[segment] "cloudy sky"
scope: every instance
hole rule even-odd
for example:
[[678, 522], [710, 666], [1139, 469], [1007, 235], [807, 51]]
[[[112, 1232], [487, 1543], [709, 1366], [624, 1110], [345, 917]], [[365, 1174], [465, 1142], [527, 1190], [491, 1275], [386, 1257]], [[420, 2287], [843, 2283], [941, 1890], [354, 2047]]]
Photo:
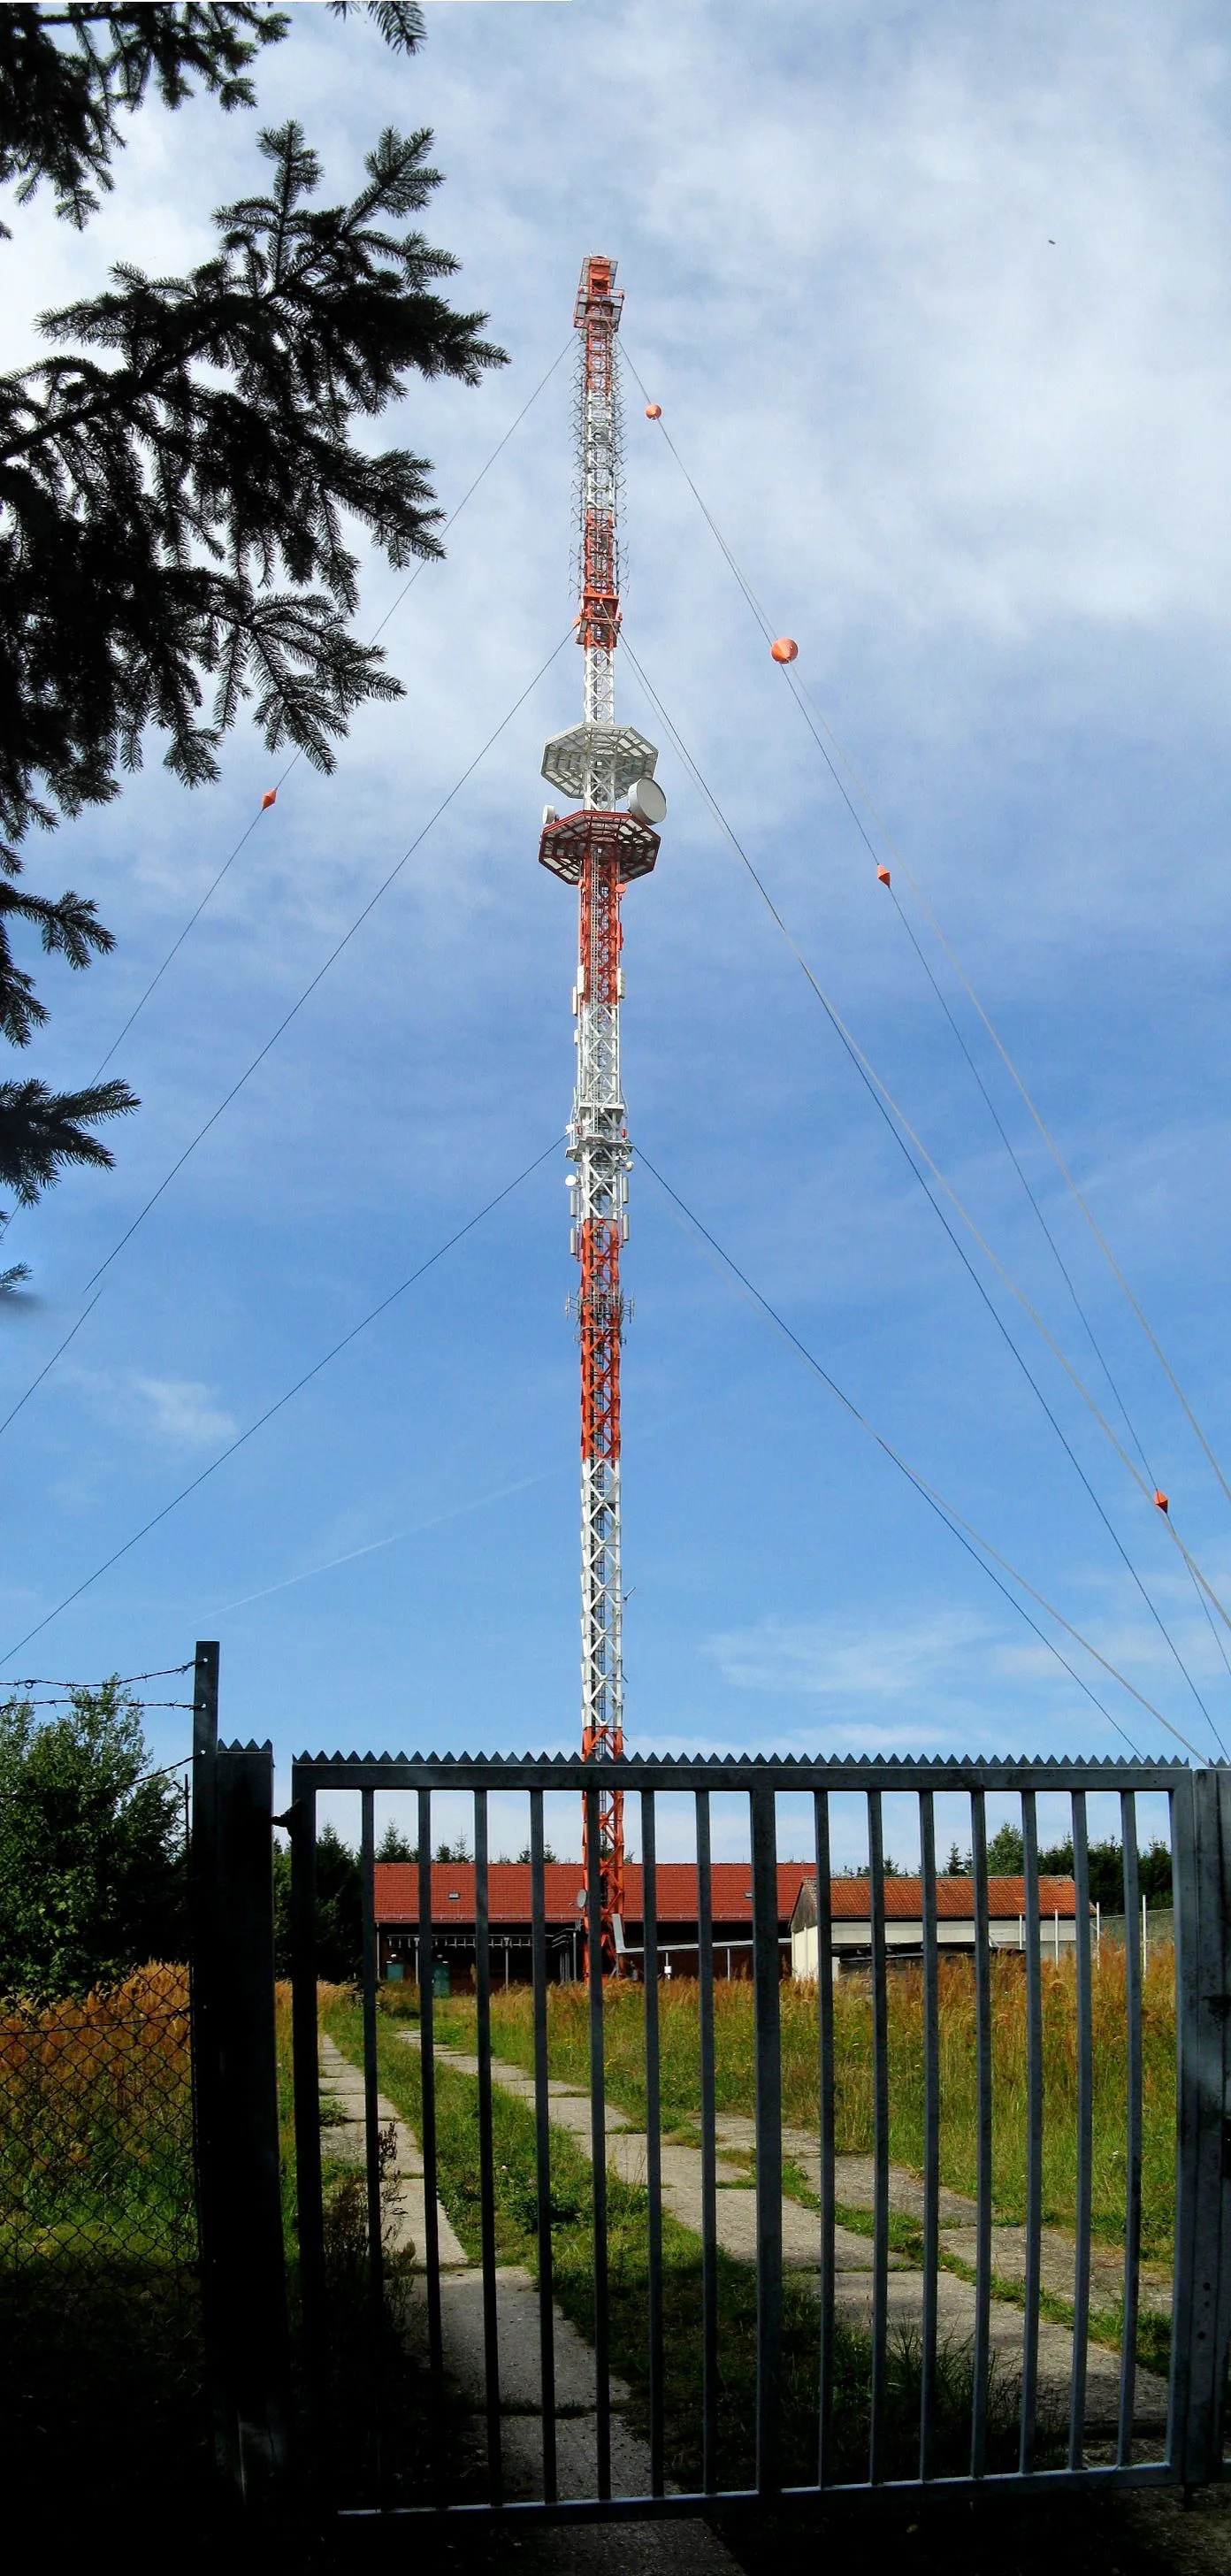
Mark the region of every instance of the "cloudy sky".
[[[516, 700], [521, 707], [285, 1034], [107, 1269], [88, 1319], [5, 1434], [10, 1518], [1, 1582], [6, 1676], [145, 1671], [221, 1638], [225, 1728], [298, 1746], [560, 1747], [577, 1733], [576, 1355], [562, 1307], [572, 1281], [559, 1151], [196, 1492], [26, 1646], [17, 1643], [561, 1132], [570, 1104], [573, 901], [535, 862], [543, 738], [578, 716], [580, 677], [570, 626], [572, 299], [583, 253], [619, 257], [626, 353], [774, 627], [799, 638], [798, 673], [867, 791], [862, 814], [938, 984], [1039, 1202], [1176, 1526], [1223, 1597], [1231, 1583], [1231, 1507], [901, 869], [914, 876], [1053, 1132], [1216, 1454], [1227, 1457], [1228, 789], [1231, 39], [1212, 6], [733, 5], [733, 0], [439, 0], [414, 63], [309, 4], [260, 70], [261, 117], [143, 111], [103, 214], [78, 238], [41, 202], [11, 218], [3, 361], [34, 355], [36, 312], [91, 287], [117, 257], [169, 272], [208, 253], [211, 207], [255, 183], [257, 123], [296, 114], [324, 159], [330, 197], [352, 190], [380, 126], [431, 124], [445, 182], [427, 220], [511, 360], [478, 391], [419, 386], [376, 433], [429, 454], [451, 509], [560, 353], [564, 358], [384, 635], [406, 699], [357, 723], [330, 782], [297, 766], [111, 1061], [143, 1097], [111, 1178], [72, 1177], [5, 1238], [35, 1277], [0, 1333], [8, 1411], [89, 1303], [91, 1276]], [[626, 903], [626, 1081], [633, 1141], [891, 1445], [1202, 1752], [1231, 1730], [1228, 1670], [1179, 1554], [1005, 1280], [1017, 1283], [1107, 1414], [1108, 1380], [941, 1003], [682, 474], [628, 375], [625, 638], [819, 981], [1003, 1267], [997, 1272], [946, 1201], [966, 1268], [628, 663], [618, 702], [658, 743], [671, 806], [659, 869]], [[624, 1405], [628, 1732], [643, 1748], [1116, 1752], [1123, 1740], [899, 1473], [748, 1301], [643, 1165], [635, 1178]], [[84, 978], [44, 974], [55, 1018], [30, 1067], [59, 1082], [88, 1080], [283, 765], [239, 734], [216, 787], [188, 795], [150, 758], [118, 804], [30, 850], [31, 882], [95, 891], [119, 950]], [[1135, 1745], [1165, 1750], [1161, 1724], [1029, 1604]], [[375, 626], [403, 584], [371, 564], [362, 623]], [[187, 1718], [150, 1714], [160, 1753], [182, 1750]]]

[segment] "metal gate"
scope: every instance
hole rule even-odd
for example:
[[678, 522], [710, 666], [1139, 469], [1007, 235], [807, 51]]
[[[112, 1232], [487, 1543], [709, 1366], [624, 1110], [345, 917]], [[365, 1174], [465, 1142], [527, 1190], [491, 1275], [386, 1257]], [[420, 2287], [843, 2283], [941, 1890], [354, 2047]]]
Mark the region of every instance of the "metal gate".
[[[384, 2069], [417, 2059], [416, 2140], [423, 2167], [414, 2273], [432, 2402], [444, 2405], [458, 2366], [450, 2317], [472, 2319], [462, 2339], [486, 2466], [456, 2497], [442, 2471], [433, 2490], [408, 2502], [381, 2484], [336, 2498], [346, 2515], [466, 2511], [566, 2520], [662, 2515], [881, 2487], [917, 2492], [1204, 2482], [1221, 2477], [1231, 2291], [1229, 2094], [1231, 1774], [1139, 1762], [623, 1760], [622, 1785], [640, 1804], [641, 1940], [626, 1943], [625, 1976], [570, 2003], [589, 2031], [584, 2087], [554, 2077], [544, 1800], [564, 1790], [589, 1800], [588, 1880], [574, 1867], [591, 1956], [600, 1956], [598, 1786], [581, 1760], [333, 1757], [297, 1760], [291, 1797], [296, 2175], [303, 2330], [318, 2374], [327, 2339], [314, 1873], [319, 1796], [357, 1792], [364, 1886], [363, 2006], [352, 2021], [353, 2103], [362, 2127], [372, 2298], [381, 2307]], [[392, 2022], [374, 1899], [375, 1799], [388, 1791], [417, 1793], [418, 1853], [432, 1853], [433, 1796], [464, 1791], [473, 1799], [473, 1999], [458, 2013], [435, 1995], [429, 1964], [450, 1933], [437, 1872], [419, 1867], [408, 1966], [417, 1971], [418, 2023]], [[521, 2067], [506, 2065], [492, 2032], [505, 2008], [494, 1985], [489, 1801], [524, 1798], [530, 1863]], [[672, 1937], [662, 1920], [656, 1828], [668, 1812], [676, 1840], [683, 1792], [696, 1879], [687, 1991], [665, 1992]], [[815, 1919], [808, 1986], [788, 1988], [778, 1866], [781, 1816], [806, 1819]], [[522, 2327], [509, 2365], [508, 2275], [498, 2251], [510, 2166], [495, 2150], [505, 2087], [518, 2097], [528, 2255], [518, 2276]], [[1158, 2200], [1158, 2095], [1168, 2082], [1175, 2013], [1174, 2241], [1168, 2279], [1143, 2258], [1143, 2156]], [[996, 1954], [985, 1806], [1007, 1795], [1020, 1822], [1022, 1899], [1015, 1940]], [[1170, 1841], [1175, 1950], [1144, 1956], [1138, 1866], [1140, 1801]], [[1054, 1823], [1058, 1795], [1070, 1821], [1075, 1895], [1066, 1965], [1039, 1896], [1039, 1800]], [[867, 1943], [851, 1981], [834, 1906], [833, 1858], [855, 1808], [866, 1832]], [[1109, 1792], [1123, 1857], [1122, 1949], [1113, 1962], [1089, 1897], [1090, 1799], [1105, 1818]], [[565, 2316], [557, 2166], [589, 2155], [586, 2296]], [[732, 1943], [715, 1937], [715, 1857], [747, 1852], [748, 1984], [731, 2000]], [[916, 1955], [904, 1960], [885, 1862], [887, 1801], [895, 1833], [912, 1817], [920, 1860]], [[664, 2014], [672, 2050], [695, 2014], [695, 2148], [663, 2137]], [[973, 1923], [956, 1967], [936, 1830], [951, 1830], [956, 1795], [968, 1840]], [[635, 2015], [644, 2137], [619, 2121], [607, 2068], [621, 2013]], [[612, 2193], [644, 2279], [642, 2355], [629, 2342], [628, 2301], [611, 2271]], [[679, 2442], [678, 2281], [694, 2257], [688, 2326], [698, 2360], [695, 2428]], [[852, 2154], [848, 2029], [867, 2032], [863, 2164]], [[752, 2044], [742, 2124], [723, 2050], [739, 2018]], [[1063, 2226], [1056, 2229], [1055, 2085], [1068, 2086]], [[1017, 2158], [1022, 2185], [1014, 2224], [994, 2204], [995, 2160]], [[634, 2384], [632, 2409], [612, 2401], [613, 2333]], [[748, 2458], [727, 2426], [734, 2385], [747, 2388]], [[455, 2223], [472, 2241], [464, 2295], [447, 2258]], [[799, 2111], [801, 2013], [809, 2020], [811, 2110]], [[895, 2142], [904, 2086], [918, 2114], [914, 2150]], [[476, 2145], [465, 2192], [449, 2162], [457, 2136]], [[970, 2118], [955, 2150], [948, 2098], [964, 2085]], [[1009, 2091], [998, 2052], [1011, 2025], [1022, 2062]], [[784, 2026], [794, 2109], [783, 2130]], [[970, 2167], [965, 2194], [950, 2187], [954, 2152]], [[731, 2302], [744, 2320], [738, 2352], [728, 2336]], [[575, 2403], [579, 2348], [591, 2377]]]

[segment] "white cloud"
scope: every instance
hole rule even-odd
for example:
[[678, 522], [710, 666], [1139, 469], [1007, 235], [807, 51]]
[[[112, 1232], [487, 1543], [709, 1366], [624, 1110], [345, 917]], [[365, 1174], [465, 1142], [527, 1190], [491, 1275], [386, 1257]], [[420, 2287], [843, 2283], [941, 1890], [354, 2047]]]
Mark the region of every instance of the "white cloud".
[[[720, 1634], [708, 1641], [706, 1651], [716, 1660], [724, 1681], [732, 1687], [826, 1699], [877, 1698], [893, 1700], [968, 1672], [970, 1654], [986, 1645], [989, 1633], [980, 1621], [964, 1614], [939, 1614], [914, 1623], [831, 1620], [801, 1624], [770, 1616], [747, 1629]], [[882, 1741], [879, 1730], [872, 1729], [865, 1750]], [[894, 1742], [902, 1742], [902, 1724], [894, 1720]]]
[[626, 1750], [631, 1754], [740, 1761], [752, 1752], [772, 1753], [775, 1758], [817, 1760], [867, 1755], [904, 1756], [936, 1754], [969, 1743], [971, 1726], [968, 1712], [965, 1725], [947, 1724], [936, 1716], [920, 1717], [895, 1715], [892, 1720], [851, 1719], [844, 1712], [821, 1715], [805, 1728], [774, 1726], [771, 1746], [760, 1734], [753, 1745], [746, 1736], [716, 1734], [711, 1724], [691, 1735], [666, 1729], [626, 1736]]
[[232, 1416], [215, 1403], [207, 1386], [199, 1381], [164, 1379], [136, 1376], [131, 1381], [134, 1394], [148, 1403], [155, 1432], [172, 1441], [193, 1444], [219, 1442], [233, 1435], [238, 1426]]
[[93, 1410], [114, 1427], [142, 1439], [179, 1447], [219, 1446], [234, 1436], [239, 1426], [234, 1416], [220, 1405], [207, 1384], [199, 1380], [147, 1375], [135, 1369], [96, 1371], [77, 1369], [63, 1373], [84, 1393]]

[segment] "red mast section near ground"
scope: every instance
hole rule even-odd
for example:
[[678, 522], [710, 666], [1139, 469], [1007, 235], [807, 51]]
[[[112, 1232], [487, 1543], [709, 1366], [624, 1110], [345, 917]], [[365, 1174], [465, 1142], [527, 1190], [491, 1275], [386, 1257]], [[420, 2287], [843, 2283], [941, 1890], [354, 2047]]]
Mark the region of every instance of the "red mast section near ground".
[[626, 1312], [620, 1277], [621, 1248], [628, 1236], [628, 1177], [631, 1161], [620, 1069], [620, 1005], [623, 995], [621, 899], [625, 885], [654, 868], [666, 801], [653, 776], [658, 752], [635, 729], [614, 720], [614, 660], [620, 628], [618, 537], [621, 439], [616, 343], [622, 304], [612, 259], [592, 255], [583, 265], [574, 314], [580, 349], [577, 407], [580, 603], [576, 631], [584, 659], [584, 722], [547, 743], [542, 774], [578, 804], [562, 816], [551, 806], [544, 813], [539, 860], [579, 892], [578, 976], [573, 996], [578, 1072], [568, 1139], [571, 1249], [581, 1268], [575, 1311], [581, 1357], [582, 1755], [602, 1768], [598, 1824], [603, 1974], [616, 1969], [615, 1921], [624, 1914], [624, 1801], [615, 1769], [623, 1752], [622, 1583], [620, 1480], [620, 1355]]

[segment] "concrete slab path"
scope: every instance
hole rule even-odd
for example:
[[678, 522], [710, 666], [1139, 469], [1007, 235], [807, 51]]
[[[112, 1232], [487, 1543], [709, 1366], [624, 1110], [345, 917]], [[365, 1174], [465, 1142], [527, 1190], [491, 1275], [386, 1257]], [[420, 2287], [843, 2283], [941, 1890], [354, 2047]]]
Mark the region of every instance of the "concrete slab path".
[[[756, 2260], [755, 2199], [745, 2165], [735, 2164], [733, 2154], [747, 2157], [756, 2145], [753, 2120], [722, 2114], [715, 2124], [720, 2149], [715, 2207], [717, 2242], [733, 2260]], [[835, 2229], [835, 2312], [841, 2321], [862, 2334], [870, 2330], [872, 2309], [872, 2241], [854, 2229]], [[701, 2148], [662, 2145], [662, 2205], [683, 2227], [699, 2235], [702, 2223]], [[1039, 2403], [1049, 2420], [1067, 2418], [1074, 2346], [1069, 2329], [1043, 2317], [1039, 2324]], [[1119, 2354], [1093, 2342], [1088, 2349], [1085, 2427], [1092, 2436], [1115, 2428], [1119, 2404]], [[820, 2283], [817, 2212], [784, 2195], [782, 2206], [784, 2263]], [[970, 2346], [975, 2332], [975, 2286], [943, 2269], [936, 2284], [940, 2334], [955, 2347]], [[918, 2334], [922, 2320], [922, 2271], [908, 2256], [891, 2252], [888, 2312], [891, 2328]], [[607, 2165], [629, 2183], [645, 2184], [647, 2142], [616, 2107], [606, 2105]], [[1008, 2300], [992, 2299], [989, 2339], [1003, 2380], [1021, 2377], [1024, 2312]], [[553, 2081], [549, 2092], [552, 2125], [566, 2130], [586, 2157], [592, 2152], [589, 2095]], [[1157, 2433], [1166, 2427], [1168, 2388], [1160, 2376], [1138, 2369], [1135, 2390], [1135, 2426], [1140, 2433]], [[942, 2243], [961, 2260], [973, 2241], [974, 2203], [948, 2190], [941, 2195]], [[851, 2208], [872, 2208], [872, 2158], [837, 2158], [837, 2200]], [[808, 2132], [786, 2128], [782, 2150], [815, 2188], [819, 2180], [819, 2143]], [[1048, 2229], [1045, 2260], [1060, 2295], [1072, 2295], [1073, 2247], [1058, 2231]], [[1122, 2286], [1122, 2262], [1100, 2250], [1092, 2262], [1093, 2304], [1113, 2304]], [[922, 2216], [922, 2187], [917, 2178], [891, 2167], [889, 2206], [904, 2215]], [[994, 2230], [1004, 2264], [995, 2267], [1009, 2283], [1024, 2277], [1023, 2230]], [[526, 2070], [492, 2057], [492, 2083], [533, 2105], [533, 2078]], [[475, 2055], [437, 2043], [435, 2057], [461, 2074], [477, 2075]], [[1165, 2287], [1151, 2282], [1150, 2293], [1170, 2309]], [[399, 2034], [409, 2046], [419, 2046], [418, 2029]]]
[[[497, 2335], [502, 2417], [502, 2459], [508, 2492], [530, 2498], [543, 2492], [538, 2290], [524, 2268], [504, 2265], [496, 2270]], [[703, 2519], [686, 2517], [670, 2523], [612, 2526], [609, 2533], [545, 2530], [535, 2536], [535, 2564], [566, 2576], [581, 2563], [594, 2576], [607, 2567], [621, 2576], [740, 2576], [737, 2564]], [[587, 2498], [595, 2492], [595, 2358], [592, 2350], [557, 2306], [553, 2306], [556, 2391], [557, 2490], [562, 2498]], [[486, 2381], [481, 2270], [470, 2262], [438, 2200], [442, 2343], [446, 2371], [480, 2420], [485, 2413]], [[400, 2186], [390, 2228], [394, 2244], [412, 2243], [416, 2303], [425, 2301], [422, 2273], [426, 2210], [422, 2153], [416, 2137], [384, 2095], [377, 2094], [377, 2123], [394, 2134], [395, 2152], [389, 2168]], [[324, 2033], [319, 2041], [319, 2084], [322, 2103], [341, 2115], [323, 2134], [327, 2154], [362, 2163], [367, 2151], [363, 2075]], [[647, 2495], [651, 2476], [648, 2447], [624, 2419], [631, 2394], [621, 2379], [611, 2378], [611, 2466], [613, 2495]]]
[[[390, 2222], [391, 2241], [396, 2250], [411, 2242], [413, 2266], [422, 2269], [426, 2236], [426, 2210], [422, 2155], [416, 2138], [385, 2097], [378, 2095], [377, 2113], [380, 2127], [394, 2131], [395, 2153], [389, 2169], [399, 2184], [397, 2204]], [[320, 2090], [323, 2103], [333, 2104], [344, 2115], [341, 2124], [323, 2131], [323, 2151], [362, 2162], [367, 2152], [363, 2076], [342, 2054], [332, 2039], [322, 2033], [319, 2043]], [[465, 2266], [468, 2260], [444, 2209], [436, 2203], [441, 2272]]]
[[[944, 2188], [938, 2195], [942, 2250], [973, 2266], [977, 2209], [973, 2199]], [[1041, 2230], [1041, 2267], [1043, 2288], [1054, 2297], [1073, 2299], [1075, 2247], [1073, 2237], [1051, 2226]], [[835, 2158], [835, 2196], [839, 2205], [870, 2211], [874, 2204], [874, 2165], [870, 2154]], [[1115, 2309], [1123, 2295], [1123, 2252], [1096, 2244], [1091, 2253], [1091, 2303], [1094, 2308]], [[996, 2224], [992, 2239], [993, 2272], [1006, 2282], [1022, 2283], [1025, 2276], [1025, 2228]], [[1141, 2266], [1139, 2298], [1141, 2312], [1169, 2318], [1173, 2299], [1169, 2268], [1156, 2264]], [[920, 2178], [892, 2165], [889, 2172], [890, 2212], [923, 2220], [923, 2187]], [[819, 2144], [816, 2134], [785, 2127], [782, 2152], [800, 2167], [812, 2189], [819, 2192]], [[720, 2115], [715, 2124], [719, 2141], [730, 2149], [753, 2151], [756, 2130], [751, 2119]]]

